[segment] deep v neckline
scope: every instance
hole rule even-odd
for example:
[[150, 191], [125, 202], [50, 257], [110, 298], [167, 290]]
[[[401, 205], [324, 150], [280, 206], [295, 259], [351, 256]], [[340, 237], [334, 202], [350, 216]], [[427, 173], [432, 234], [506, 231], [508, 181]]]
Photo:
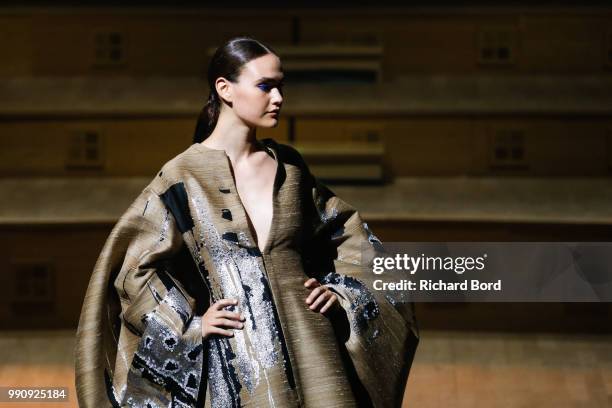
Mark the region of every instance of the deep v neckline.
[[266, 151], [271, 153], [276, 163], [275, 175], [273, 180], [271, 206], [272, 206], [270, 224], [265, 244], [263, 248], [259, 247], [259, 242], [256, 229], [253, 224], [240, 195], [239, 195], [233, 167], [233, 165], [230, 158], [224, 150], [210, 148], [200, 143], [197, 143], [198, 146], [209, 151], [221, 153], [224, 155], [227, 165], [226, 170], [230, 175], [232, 181], [232, 185], [246, 221], [248, 234], [252, 242], [255, 242], [257, 248], [261, 253], [265, 253], [269, 252], [275, 230], [275, 221], [277, 213], [277, 207], [276, 203], [277, 199], [277, 183], [280, 171], [280, 164], [277, 153], [274, 149], [266, 145], [261, 139], [256, 142]]

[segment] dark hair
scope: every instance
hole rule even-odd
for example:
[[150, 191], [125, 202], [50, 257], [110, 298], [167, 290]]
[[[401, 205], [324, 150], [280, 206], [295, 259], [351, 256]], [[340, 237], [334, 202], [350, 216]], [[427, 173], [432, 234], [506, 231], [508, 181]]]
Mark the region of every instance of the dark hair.
[[215, 82], [219, 77], [223, 77], [232, 82], [237, 82], [239, 76], [243, 65], [256, 58], [271, 53], [277, 55], [271, 48], [252, 38], [242, 36], [230, 39], [217, 49], [212, 57], [208, 67], [207, 78], [210, 91], [209, 97], [198, 118], [193, 139], [193, 143], [199, 143], [206, 139], [212, 132], [216, 125], [221, 108], [221, 99], [216, 91]]

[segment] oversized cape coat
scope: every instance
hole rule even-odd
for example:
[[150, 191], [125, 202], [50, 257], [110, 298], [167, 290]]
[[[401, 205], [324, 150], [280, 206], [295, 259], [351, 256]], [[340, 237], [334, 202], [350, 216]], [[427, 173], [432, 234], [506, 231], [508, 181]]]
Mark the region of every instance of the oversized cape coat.
[[[399, 407], [419, 336], [411, 306], [372, 289], [360, 264], [362, 245], [381, 245], [355, 210], [313, 177], [300, 154], [291, 147], [266, 138], [259, 142], [278, 163], [273, 190], [273, 214], [268, 241], [260, 252], [248, 216], [238, 195], [229, 157], [224, 152], [196, 143], [163, 165], [157, 176], [148, 184], [114, 226], [95, 265], [82, 307], [76, 341], [76, 388], [81, 408], [116, 406], [153, 407], [327, 407]], [[226, 310], [239, 310], [246, 318], [244, 329], [233, 331], [233, 337], [216, 335], [202, 339], [202, 315], [211, 303], [223, 298], [238, 298], [239, 304]], [[311, 291], [303, 283], [312, 276], [338, 294], [339, 305], [324, 314], [309, 310], [304, 301]]]

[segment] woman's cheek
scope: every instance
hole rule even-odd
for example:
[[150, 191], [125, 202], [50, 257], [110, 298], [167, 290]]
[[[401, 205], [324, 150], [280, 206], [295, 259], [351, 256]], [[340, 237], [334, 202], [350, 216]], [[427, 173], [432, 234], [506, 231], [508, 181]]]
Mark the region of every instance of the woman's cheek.
[[233, 109], [236, 115], [243, 120], [243, 121], [251, 126], [261, 126], [266, 124], [266, 109], [268, 101], [259, 89], [254, 89], [253, 91], [247, 90], [241, 90], [236, 93]]
[[249, 100], [244, 98], [235, 108], [237, 115], [242, 119], [247, 122], [252, 123], [257, 123], [259, 120], [259, 115], [257, 114], [258, 110], [256, 105]]

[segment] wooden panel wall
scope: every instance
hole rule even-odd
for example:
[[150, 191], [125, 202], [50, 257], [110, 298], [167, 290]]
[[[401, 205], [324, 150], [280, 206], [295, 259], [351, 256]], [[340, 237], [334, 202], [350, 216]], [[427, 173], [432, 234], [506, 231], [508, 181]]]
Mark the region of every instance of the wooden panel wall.
[[[8, 289], [0, 301], [0, 316], [1, 328], [45, 328], [76, 327], [83, 299], [95, 262], [110, 231], [112, 226], [79, 225], [75, 226], [25, 226], [13, 227], [5, 226], [0, 229], [0, 254], [5, 261], [0, 276], [2, 287]], [[22, 281], [19, 276], [23, 276], [26, 265], [43, 269]]]
[[[0, 16], [0, 25], [8, 34], [0, 37], [0, 50], [4, 60], [11, 63], [0, 65], [0, 77], [20, 75], [34, 76], [127, 75], [164, 75], [195, 76], [202, 75], [208, 60], [207, 49], [234, 35], [248, 34], [267, 42], [287, 41], [290, 31], [290, 18], [260, 16], [256, 19], [251, 16], [211, 15], [204, 13], [167, 13], [91, 12], [83, 11], [24, 14], [5, 11]], [[125, 60], [123, 64], [101, 66], [94, 64], [96, 33], [116, 32], [121, 34]]]
[[[281, 11], [246, 11], [229, 13], [218, 10], [166, 11], [106, 9], [98, 11], [60, 9], [35, 12], [0, 10], [0, 24], [3, 28], [0, 44], [3, 62], [0, 66], [0, 77], [31, 76], [127, 75], [141, 77], [150, 75], [201, 76], [207, 61], [206, 50], [232, 35], [249, 34], [272, 44], [374, 43], [383, 45], [383, 79], [390, 80], [405, 75], [424, 74], [428, 75], [599, 74], [612, 73], [612, 10], [577, 9], [563, 12], [552, 8], [533, 11], [522, 9], [460, 11], [448, 9], [369, 13], [339, 10], [309, 11], [301, 14]], [[388, 176], [520, 174], [531, 175], [609, 175], [612, 164], [612, 127], [610, 119], [576, 118], [498, 118], [448, 117], [374, 118], [348, 117], [332, 119], [301, 118], [297, 113], [295, 136], [297, 142], [355, 141], [371, 133], [386, 145], [385, 167]], [[195, 118], [136, 118], [116, 120], [63, 120], [59, 118], [51, 121], [0, 121], [0, 176], [89, 174], [114, 175], [150, 175], [168, 158], [184, 149], [190, 139]], [[82, 172], [65, 170], [64, 158], [70, 133], [80, 129], [95, 129], [105, 142], [105, 161], [102, 169]], [[497, 166], [492, 158], [496, 134], [505, 129], [523, 133], [524, 164], [520, 166]], [[488, 30], [493, 33], [503, 32], [511, 49], [509, 63], [495, 64], [483, 63], [480, 48], [482, 34]], [[93, 64], [98, 32], [120, 33], [124, 63], [101, 65]], [[288, 126], [284, 118], [277, 129], [261, 131], [260, 136], [288, 140]], [[131, 158], [146, 150], [137, 163]]]
[[[10, 121], [0, 122], [0, 176], [75, 176], [90, 175], [113, 176], [153, 176], [164, 163], [183, 151], [191, 144], [196, 121], [195, 118], [151, 118], [99, 119], [95, 120], [79, 119], [62, 120]], [[100, 144], [101, 166], [89, 169], [70, 165], [68, 159], [72, 136], [92, 132], [98, 135]], [[287, 130], [286, 120], [280, 120], [278, 126], [274, 128], [258, 130], [258, 138], [272, 137], [279, 141], [286, 140]]]
[[[201, 75], [207, 61], [206, 50], [229, 37], [244, 34], [251, 35], [274, 46], [295, 43], [374, 43], [383, 45], [383, 78], [392, 79], [405, 74], [538, 73], [606, 73], [612, 69], [611, 44], [612, 10], [580, 9], [562, 12], [554, 9], [533, 11], [525, 9], [471, 11], [446, 10], [385, 12], [364, 14], [354, 10], [324, 10], [299, 14], [291, 11], [245, 12], [200, 11], [130, 12], [117, 10], [93, 11], [15, 12], [0, 10], [0, 21], [4, 34], [0, 39], [0, 50], [6, 63], [0, 64], [0, 76], [29, 75], [39, 76], [58, 75]], [[120, 32], [123, 38], [125, 61], [123, 65], [101, 67], [92, 64], [97, 32]], [[487, 64], [480, 59], [480, 39], [483, 31], [506, 31], [510, 37], [511, 57], [508, 64]]]
[[[207, 49], [230, 37], [246, 33], [272, 45], [336, 43], [365, 43], [383, 45], [383, 80], [392, 80], [405, 75], [514, 75], [533, 74], [554, 75], [607, 75], [612, 73], [612, 11], [577, 9], [573, 12], [515, 10], [466, 12], [437, 10], [433, 12], [364, 13], [329, 10], [299, 14], [280, 11], [243, 13], [199, 10], [193, 11], [56, 11], [20, 12], [0, 9], [0, 54], [0, 79], [21, 76], [201, 76], [208, 62]], [[314, 118], [295, 116], [295, 142], [361, 141], [370, 137], [385, 144], [385, 166], [389, 176], [432, 176], [517, 174], [532, 176], [609, 176], [612, 166], [612, 119], [581, 117], [479, 117], [459, 116]], [[0, 121], [0, 176], [153, 176], [162, 164], [190, 145], [196, 117], [158, 117], [9, 120]], [[0, 228], [0, 254], [8, 265], [37, 262], [52, 265], [52, 309], [36, 309], [35, 304], [21, 308], [16, 297], [20, 292], [7, 269], [1, 268], [0, 283], [11, 295], [0, 299], [0, 324], [5, 327], [74, 327], [93, 265], [112, 226], [108, 225], [53, 226], [49, 227], [23, 225]], [[590, 240], [612, 240], [608, 226], [524, 225], [397, 222], [392, 220], [370, 224], [382, 240], [453, 241]], [[542, 313], [534, 313], [532, 305], [501, 305], [482, 308], [477, 305], [420, 305], [422, 327], [461, 327], [498, 328], [569, 329], [567, 322], [587, 321], [591, 330], [609, 322], [610, 308], [596, 315], [588, 308], [581, 313], [569, 312], [573, 307], [552, 304], [540, 306]], [[90, 131], [100, 135], [101, 166], [96, 169], [69, 168], [66, 164], [73, 134]], [[523, 159], [522, 166], [496, 166], [495, 144], [500, 131], [519, 132]], [[120, 63], [95, 64], [96, 33], [120, 33]], [[481, 40], [490, 34], [508, 45], [509, 59], [504, 63], [483, 62]], [[276, 129], [262, 129], [259, 137], [273, 137], [282, 142], [288, 139], [290, 126], [284, 117]]]
[[[482, 119], [460, 118], [387, 118], [369, 119], [351, 118], [323, 119], [298, 117], [295, 122], [294, 140], [298, 143], [353, 143], [382, 142], [385, 147], [385, 171], [388, 178], [407, 176], [506, 175], [545, 176], [607, 176], [612, 174], [612, 119], [532, 118], [492, 118]], [[114, 176], [148, 176], [154, 174], [162, 164], [189, 147], [196, 118], [125, 118], [119, 119], [10, 121], [0, 122], [0, 176], [68, 176], [91, 175]], [[98, 133], [101, 145], [102, 167], [90, 169], [67, 166], [67, 157], [72, 135], [89, 131]], [[524, 164], [516, 166], [497, 165], [494, 158], [496, 135], [502, 131], [520, 132]], [[288, 119], [282, 118], [276, 128], [258, 130], [258, 138], [271, 137], [282, 143], [288, 143], [289, 131]]]
[[[25, 225], [0, 227], [0, 252], [3, 262], [0, 285], [8, 291], [0, 299], [0, 329], [47, 328], [76, 328], [84, 296], [95, 262], [112, 227], [106, 224], [84, 225]], [[426, 303], [417, 305], [420, 328], [558, 331], [595, 331], [610, 332], [611, 304], [509, 303], [486, 304], [472, 303]], [[532, 239], [538, 241], [573, 241], [590, 240], [611, 241], [612, 233], [609, 227], [601, 226], [550, 224], [515, 224], [459, 222], [426, 222], [368, 221], [369, 225], [382, 241], [415, 241], [426, 242], [471, 241], [522, 241]], [[15, 275], [15, 264], [49, 265], [53, 279], [43, 290], [50, 293], [37, 301], [36, 278], [30, 280], [30, 288], [20, 288]]]
[[[382, 119], [300, 119], [296, 121], [295, 138], [297, 142], [315, 142], [319, 144], [334, 141], [359, 141], [365, 135], [375, 135], [385, 144], [385, 162], [389, 177], [406, 176], [500, 175], [557, 176], [603, 176], [611, 174], [609, 146], [612, 126], [612, 121], [607, 119], [535, 118], [488, 118], [484, 119], [462, 118], [437, 118], [416, 117], [403, 119], [390, 118]], [[493, 157], [495, 148], [496, 135], [502, 131], [520, 132], [524, 159], [522, 165], [512, 166], [497, 165]]]

